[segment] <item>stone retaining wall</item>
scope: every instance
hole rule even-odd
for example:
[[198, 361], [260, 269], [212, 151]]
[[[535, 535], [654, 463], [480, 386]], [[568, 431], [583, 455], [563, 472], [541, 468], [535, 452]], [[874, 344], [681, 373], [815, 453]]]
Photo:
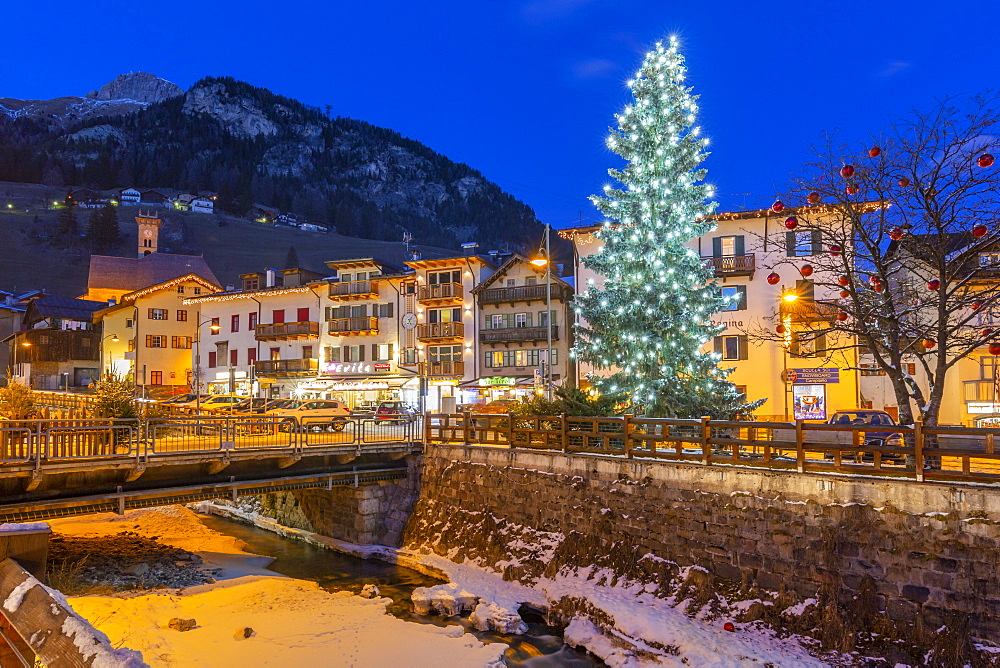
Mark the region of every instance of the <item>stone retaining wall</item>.
[[405, 547], [436, 553], [458, 561], [468, 558], [500, 570], [508, 580], [553, 576], [561, 569], [594, 565], [611, 570], [616, 578], [657, 583], [666, 591], [683, 567], [700, 566], [715, 578], [716, 588], [737, 596], [764, 589], [799, 598], [824, 596], [850, 608], [863, 600], [876, 610], [858, 612], [912, 629], [936, 629], [961, 619], [976, 638], [1000, 640], [1000, 490], [982, 486], [957, 486], [775, 472], [480, 447], [428, 445], [425, 450], [420, 497], [404, 538]]

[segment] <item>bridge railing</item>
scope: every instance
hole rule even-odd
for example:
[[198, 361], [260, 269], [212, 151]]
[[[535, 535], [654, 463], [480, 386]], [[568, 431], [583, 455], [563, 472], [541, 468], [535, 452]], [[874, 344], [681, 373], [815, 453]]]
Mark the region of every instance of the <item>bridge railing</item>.
[[606, 417], [496, 415], [464, 413], [460, 414], [429, 414], [424, 417], [424, 438], [427, 443], [464, 444], [664, 460], [705, 465], [754, 467], [808, 473], [848, 473], [917, 480], [931, 480], [1000, 483], [1000, 455], [995, 448], [1000, 429], [978, 429], [972, 428], [883, 425], [829, 425], [798, 421], [790, 423], [653, 418], [628, 416]]

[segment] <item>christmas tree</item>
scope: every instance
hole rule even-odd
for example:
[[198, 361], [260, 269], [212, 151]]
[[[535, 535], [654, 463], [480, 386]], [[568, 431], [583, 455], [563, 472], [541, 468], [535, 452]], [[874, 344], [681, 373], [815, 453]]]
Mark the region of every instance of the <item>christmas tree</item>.
[[715, 287], [712, 271], [686, 242], [713, 230], [713, 187], [702, 182], [707, 172], [700, 167], [708, 142], [695, 124], [697, 98], [684, 83], [686, 67], [673, 36], [667, 44], [659, 43], [647, 54], [637, 75], [627, 83], [635, 99], [617, 117], [618, 125], [607, 140], [608, 147], [628, 162], [626, 167], [608, 172], [622, 187], [605, 186], [604, 195], [591, 198], [606, 219], [597, 235], [604, 245], [600, 251], [584, 259], [585, 265], [604, 278], [603, 286], [588, 285], [583, 295], [577, 298], [577, 311], [587, 322], [577, 328], [575, 356], [611, 374], [594, 375], [590, 380], [602, 394], [612, 394], [629, 403], [632, 410], [652, 416], [729, 418], [752, 411], [760, 402], [750, 405], [726, 378], [732, 370], [718, 368], [719, 354], [700, 350], [721, 329], [709, 320], [724, 304]]

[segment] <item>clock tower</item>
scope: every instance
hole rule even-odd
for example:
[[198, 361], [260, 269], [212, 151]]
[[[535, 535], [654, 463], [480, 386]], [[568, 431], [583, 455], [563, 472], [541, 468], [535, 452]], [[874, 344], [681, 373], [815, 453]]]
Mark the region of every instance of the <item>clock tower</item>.
[[144, 214], [140, 211], [135, 218], [138, 228], [138, 257], [143, 257], [157, 252], [158, 246], [158, 238], [159, 232], [162, 222], [157, 214]]

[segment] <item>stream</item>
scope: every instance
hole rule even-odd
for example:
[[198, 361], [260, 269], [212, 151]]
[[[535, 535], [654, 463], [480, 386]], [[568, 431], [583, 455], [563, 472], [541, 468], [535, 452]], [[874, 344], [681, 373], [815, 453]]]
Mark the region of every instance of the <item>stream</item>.
[[546, 625], [542, 616], [522, 608], [521, 615], [529, 631], [523, 635], [512, 635], [479, 631], [470, 624], [466, 614], [460, 617], [418, 616], [413, 613], [410, 595], [415, 588], [435, 586], [443, 582], [413, 570], [377, 560], [366, 560], [282, 537], [266, 530], [217, 516], [204, 515], [200, 517], [202, 523], [213, 531], [240, 539], [247, 544], [247, 551], [275, 559], [266, 568], [276, 573], [297, 579], [314, 581], [326, 590], [359, 593], [365, 584], [377, 584], [381, 595], [392, 600], [387, 612], [401, 619], [411, 622], [441, 626], [460, 625], [485, 643], [501, 642], [510, 646], [504, 653], [505, 665], [535, 668], [571, 667], [578, 668], [606, 665], [601, 660], [585, 651], [564, 644], [560, 629]]

